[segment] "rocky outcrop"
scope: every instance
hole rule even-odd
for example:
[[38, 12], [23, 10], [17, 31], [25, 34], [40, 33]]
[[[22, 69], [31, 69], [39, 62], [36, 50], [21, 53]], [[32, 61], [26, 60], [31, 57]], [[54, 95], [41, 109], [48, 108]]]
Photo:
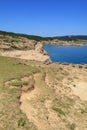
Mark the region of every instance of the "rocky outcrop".
[[45, 41], [40, 41], [32, 40], [28, 38], [23, 37], [19, 36], [21, 37], [16, 37], [6, 36], [2, 35], [1, 37], [0, 35], [0, 50], [35, 50], [43, 54], [43, 55], [47, 55], [47, 53], [48, 52], [44, 51], [43, 46], [45, 44], [49, 44], [64, 45], [76, 45], [80, 46], [84, 44], [82, 43], [86, 42], [81, 40], [73, 41], [65, 41], [57, 39], [53, 39]]
[[14, 38], [9, 36], [7, 37], [2, 37], [2, 39], [0, 39], [0, 49], [7, 50], [16, 50], [14, 49], [23, 50], [30, 50], [35, 49], [35, 45], [38, 43], [34, 40], [31, 40], [27, 38], [22, 37]]
[[36, 47], [35, 45], [35, 50], [44, 55], [48, 55], [48, 53], [43, 49], [43, 45], [42, 42], [37, 42]]

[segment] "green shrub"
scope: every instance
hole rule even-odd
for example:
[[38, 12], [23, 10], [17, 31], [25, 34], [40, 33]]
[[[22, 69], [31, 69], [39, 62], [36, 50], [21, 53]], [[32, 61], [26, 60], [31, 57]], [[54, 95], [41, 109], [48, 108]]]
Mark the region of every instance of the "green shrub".
[[26, 123], [26, 121], [22, 118], [21, 117], [18, 121], [18, 126], [24, 126]]
[[73, 123], [71, 124], [69, 124], [69, 126], [70, 130], [75, 130], [76, 125]]
[[28, 85], [28, 81], [14, 81], [16, 82], [11, 82], [10, 85], [15, 86], [17, 86]]
[[87, 113], [87, 109], [81, 109], [81, 113], [84, 114], [82, 113]]

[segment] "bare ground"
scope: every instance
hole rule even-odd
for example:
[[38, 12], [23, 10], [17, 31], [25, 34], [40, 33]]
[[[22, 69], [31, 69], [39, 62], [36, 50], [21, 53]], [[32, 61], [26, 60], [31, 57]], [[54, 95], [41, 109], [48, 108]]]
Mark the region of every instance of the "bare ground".
[[34, 63], [32, 61], [32, 66], [35, 65], [40, 68], [40, 72], [38, 73], [34, 73], [31, 75], [27, 75], [23, 76], [20, 80], [21, 82], [18, 82], [17, 79], [11, 80], [12, 84], [8, 83], [11, 83], [9, 81], [4, 84], [6, 85], [10, 85], [10, 89], [14, 88], [15, 86], [14, 82], [15, 82], [17, 86], [17, 82], [20, 83], [23, 82], [28, 84], [23, 84], [21, 87], [19, 83], [19, 85], [22, 91], [20, 99], [20, 108], [27, 117], [29, 121], [30, 122], [35, 125], [38, 130], [86, 130], [87, 128], [87, 96], [86, 92], [87, 88], [87, 66], [85, 65], [74, 65], [68, 64], [70, 65], [56, 64], [54, 63], [49, 65]]
[[[36, 74], [34, 75], [35, 83], [35, 88], [31, 92], [23, 93], [22, 94], [21, 99], [20, 99], [22, 103], [21, 106], [21, 110], [25, 113], [29, 120], [29, 121], [33, 122], [38, 129], [39, 130], [71, 130], [69, 129], [78, 130], [86, 130], [87, 128], [86, 122], [87, 120], [87, 115], [85, 111], [84, 114], [81, 115], [82, 110], [86, 111], [85, 110], [87, 109], [85, 105], [81, 105], [86, 103], [84, 103], [86, 100], [87, 102], [87, 82], [86, 84], [87, 78], [87, 72], [85, 69], [81, 69], [81, 71], [77, 65], [76, 68], [70, 67], [72, 66], [63, 66], [62, 68], [63, 70], [59, 72], [58, 73], [60, 66], [55, 72], [55, 68], [54, 70], [49, 70], [49, 74], [46, 70], [45, 79], [43, 83], [43, 75], [42, 73]], [[69, 68], [67, 69], [71, 69], [71, 72], [66, 72], [67, 67]], [[52, 68], [50, 69], [53, 69], [55, 67], [51, 66]], [[83, 100], [83, 103], [82, 102], [81, 100]], [[84, 121], [83, 122], [83, 123], [80, 122]]]
[[47, 60], [51, 60], [50, 59], [48, 55], [44, 55], [39, 52], [35, 50], [24, 50], [26, 51], [22, 50], [16, 50], [12, 51], [2, 51], [1, 50], [0, 55], [10, 57], [14, 57], [22, 59], [31, 60], [42, 61], [43, 62]]

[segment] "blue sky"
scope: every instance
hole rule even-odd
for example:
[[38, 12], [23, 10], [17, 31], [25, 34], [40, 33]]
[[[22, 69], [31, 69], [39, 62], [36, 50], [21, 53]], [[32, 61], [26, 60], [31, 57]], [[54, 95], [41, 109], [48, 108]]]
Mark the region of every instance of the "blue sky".
[[0, 0], [0, 30], [2, 30], [20, 33], [24, 33], [36, 35], [46, 36], [50, 36], [69, 35], [87, 35], [87, 0]]

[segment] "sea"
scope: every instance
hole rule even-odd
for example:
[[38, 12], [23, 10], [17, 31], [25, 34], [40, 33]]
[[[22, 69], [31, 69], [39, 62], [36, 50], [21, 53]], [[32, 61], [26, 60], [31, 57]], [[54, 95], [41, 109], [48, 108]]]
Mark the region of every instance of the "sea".
[[48, 52], [48, 56], [49, 55], [52, 62], [62, 62], [65, 63], [63, 62], [78, 64], [87, 64], [87, 44], [85, 44], [82, 46], [62, 46], [50, 44], [46, 44], [45, 46], [44, 44], [44, 49]]

